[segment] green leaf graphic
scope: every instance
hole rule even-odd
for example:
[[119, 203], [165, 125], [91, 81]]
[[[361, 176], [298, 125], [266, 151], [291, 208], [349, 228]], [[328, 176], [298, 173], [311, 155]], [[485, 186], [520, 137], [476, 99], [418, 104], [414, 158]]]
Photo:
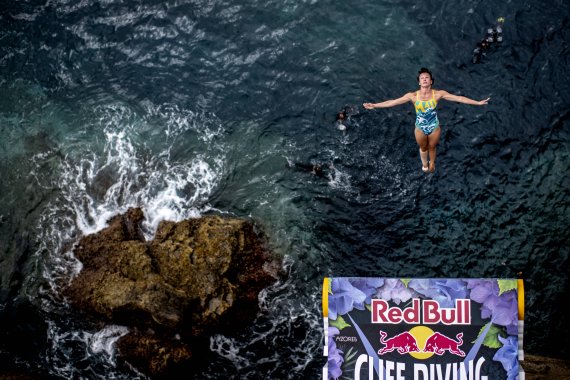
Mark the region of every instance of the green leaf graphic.
[[518, 289], [518, 285], [517, 280], [512, 279], [514, 280], [498, 280], [499, 292], [499, 296], [504, 293], [510, 290], [514, 290]]
[[356, 354], [359, 352], [355, 350], [351, 346], [350, 348], [346, 354], [345, 353], [344, 361], [341, 366], [343, 373], [343, 379], [348, 380], [353, 380], [354, 378], [355, 365], [357, 360]]
[[400, 279], [400, 280], [404, 285], [407, 289], [408, 285], [408, 283], [412, 280], [410, 279]]
[[344, 319], [339, 315], [336, 320], [330, 321], [329, 320], [329, 325], [333, 327], [335, 327], [341, 330], [346, 327], [350, 327], [350, 325], [346, 323]]
[[[494, 324], [492, 324], [487, 333], [482, 343], [484, 346], [495, 349], [502, 347], [502, 343], [499, 341], [498, 337], [499, 335], [504, 336], [504, 332], [502, 328]], [[481, 335], [488, 324], [485, 324], [480, 330], [478, 337]], [[476, 342], [474, 340], [472, 343]]]
[[345, 355], [345, 362], [349, 362], [350, 363], [351, 361], [355, 356], [358, 352], [352, 347], [350, 347], [348, 351]]

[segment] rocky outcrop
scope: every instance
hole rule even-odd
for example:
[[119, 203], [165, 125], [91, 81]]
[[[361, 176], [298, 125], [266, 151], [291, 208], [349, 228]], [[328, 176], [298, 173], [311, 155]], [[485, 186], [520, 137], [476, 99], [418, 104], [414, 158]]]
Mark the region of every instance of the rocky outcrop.
[[172, 372], [173, 368], [194, 363], [208, 351], [208, 335], [214, 332], [227, 332], [251, 322], [258, 310], [258, 293], [276, 280], [278, 264], [269, 258], [263, 239], [249, 220], [208, 216], [174, 223], [166, 221], [159, 225], [154, 240], [147, 242], [139, 229], [144, 216], [140, 209], [130, 209], [126, 214], [117, 216], [110, 220], [107, 228], [95, 234], [83, 237], [73, 251], [84, 266], [65, 292], [71, 303], [89, 315], [114, 323], [131, 327], [131, 333], [121, 338], [117, 344], [121, 356], [138, 369], [152, 376], [161, 376]]
[[525, 354], [524, 359], [521, 364], [525, 372], [525, 380], [541, 380], [564, 379], [570, 379], [570, 360], [565, 360], [533, 355]]

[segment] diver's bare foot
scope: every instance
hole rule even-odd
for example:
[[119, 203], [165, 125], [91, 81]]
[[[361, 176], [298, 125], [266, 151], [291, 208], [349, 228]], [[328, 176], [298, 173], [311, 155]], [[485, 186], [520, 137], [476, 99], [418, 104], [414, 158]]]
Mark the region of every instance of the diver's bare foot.
[[429, 167], [427, 165], [425, 166], [422, 165], [422, 170], [423, 172], [427, 172], [429, 171]]
[[429, 172], [431, 172], [431, 173], [435, 172], [435, 162], [430, 162], [429, 165]]

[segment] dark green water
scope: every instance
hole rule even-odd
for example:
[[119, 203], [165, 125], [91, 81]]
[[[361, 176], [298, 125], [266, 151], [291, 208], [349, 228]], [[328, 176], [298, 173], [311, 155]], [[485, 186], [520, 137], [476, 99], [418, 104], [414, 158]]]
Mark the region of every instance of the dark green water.
[[[149, 238], [160, 219], [179, 220], [212, 211], [253, 218], [269, 237], [272, 248], [284, 257], [289, 279], [262, 294], [262, 314], [246, 333], [237, 338], [215, 336], [210, 343], [218, 358], [200, 378], [273, 379], [317, 379], [323, 366], [320, 288], [323, 276], [448, 277], [515, 277], [522, 271], [526, 287], [525, 352], [569, 358], [570, 320], [562, 310], [569, 295], [569, 186], [570, 54], [568, 50], [570, 7], [565, 1], [531, 1], [500, 4], [485, 1], [415, 2], [364, 1], [354, 4], [331, 1], [140, 1], [43, 0], [1, 2], [0, 13], [0, 355], [4, 362], [63, 378], [140, 378], [138, 374], [116, 365], [111, 342], [124, 331], [118, 325], [95, 331], [81, 327], [58, 294], [59, 281], [68, 281], [78, 267], [69, 249], [79, 236], [102, 228], [107, 218], [132, 206], [142, 206], [148, 218], [145, 227]], [[485, 108], [442, 102], [438, 109], [442, 130], [436, 173], [423, 175], [413, 135], [412, 105], [366, 112], [361, 103], [398, 97], [417, 88], [416, 74], [421, 65], [432, 68], [436, 88], [477, 99], [492, 98]], [[472, 64], [472, 50], [498, 16], [505, 16], [504, 41], [477, 64]], [[293, 167], [295, 163], [320, 163], [328, 170], [324, 179]], [[345, 131], [336, 128], [334, 115], [345, 106], [355, 106]]]

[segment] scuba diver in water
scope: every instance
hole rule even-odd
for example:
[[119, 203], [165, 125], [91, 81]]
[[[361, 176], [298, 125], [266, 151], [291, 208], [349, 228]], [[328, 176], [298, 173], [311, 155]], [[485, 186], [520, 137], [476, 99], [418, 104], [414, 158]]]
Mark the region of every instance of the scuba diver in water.
[[503, 42], [503, 31], [502, 27], [505, 20], [503, 17], [499, 17], [494, 27], [487, 28], [487, 35], [480, 40], [473, 51], [472, 62], [475, 64], [480, 63], [482, 59], [491, 48], [500, 44]]
[[417, 79], [420, 87], [418, 91], [406, 93], [402, 97], [377, 103], [363, 103], [365, 109], [386, 108], [396, 106], [409, 102], [413, 103], [416, 113], [415, 129], [414, 132], [416, 141], [419, 146], [419, 151], [422, 164], [422, 171], [435, 172], [436, 148], [439, 141], [441, 132], [440, 124], [437, 116], [436, 109], [438, 102], [442, 99], [465, 104], [482, 106], [488, 104], [489, 98], [479, 101], [473, 100], [467, 97], [450, 94], [447, 91], [431, 89], [434, 82], [433, 74], [426, 68], [420, 68]]

